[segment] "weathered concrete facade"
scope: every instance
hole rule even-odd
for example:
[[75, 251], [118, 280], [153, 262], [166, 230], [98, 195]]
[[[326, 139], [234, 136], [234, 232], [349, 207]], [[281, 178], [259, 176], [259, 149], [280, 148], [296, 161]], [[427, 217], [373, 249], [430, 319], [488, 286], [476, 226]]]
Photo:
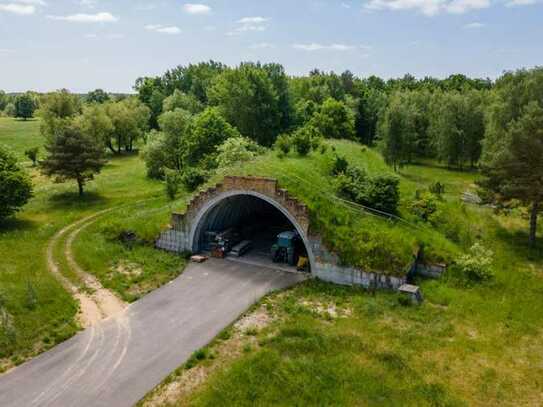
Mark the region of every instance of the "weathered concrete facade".
[[203, 221], [212, 209], [228, 198], [236, 196], [251, 196], [264, 200], [282, 212], [294, 226], [302, 238], [308, 252], [312, 275], [322, 280], [345, 285], [360, 285], [366, 287], [396, 289], [406, 282], [405, 278], [388, 276], [381, 274], [365, 272], [356, 268], [342, 266], [337, 255], [327, 249], [318, 235], [312, 231], [307, 207], [297, 199], [289, 195], [287, 190], [279, 188], [277, 180], [268, 178], [256, 177], [241, 177], [227, 176], [222, 182], [213, 187], [199, 193], [189, 202], [185, 213], [172, 213], [170, 229], [161, 234], [156, 243], [157, 247], [165, 250], [177, 252], [194, 252], [198, 250], [198, 240]]

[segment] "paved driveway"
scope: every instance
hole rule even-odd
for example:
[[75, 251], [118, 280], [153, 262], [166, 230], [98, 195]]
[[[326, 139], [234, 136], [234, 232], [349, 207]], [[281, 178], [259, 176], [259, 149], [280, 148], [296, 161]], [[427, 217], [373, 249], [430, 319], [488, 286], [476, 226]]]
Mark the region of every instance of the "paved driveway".
[[204, 346], [256, 301], [270, 291], [285, 288], [302, 280], [303, 276], [230, 261], [211, 260], [201, 265], [191, 264], [180, 277], [128, 307], [123, 313], [106, 320], [82, 332], [51, 350], [8, 373], [0, 376], [0, 406], [18, 406], [22, 407], [39, 406], [132, 406], [171, 372], [185, 361], [196, 350]]

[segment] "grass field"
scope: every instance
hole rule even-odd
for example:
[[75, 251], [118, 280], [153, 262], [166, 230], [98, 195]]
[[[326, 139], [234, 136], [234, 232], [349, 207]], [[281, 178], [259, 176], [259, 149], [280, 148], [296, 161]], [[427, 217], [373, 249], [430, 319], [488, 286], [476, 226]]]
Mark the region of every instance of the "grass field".
[[[57, 281], [47, 268], [45, 252], [49, 241], [56, 232], [79, 219], [106, 208], [124, 207], [109, 214], [125, 220], [130, 218], [136, 211], [140, 211], [140, 227], [148, 221], [156, 222], [155, 231], [168, 221], [169, 213], [163, 191], [163, 184], [146, 179], [144, 165], [137, 155], [112, 159], [95, 181], [89, 183], [84, 197], [79, 199], [75, 183], [55, 184], [27, 165], [32, 174], [35, 192], [35, 196], [15, 218], [0, 227], [0, 257], [5, 259], [0, 265], [0, 294], [2, 306], [8, 313], [0, 325], [0, 369], [19, 363], [28, 357], [40, 352], [71, 336], [79, 329], [75, 317], [79, 306]], [[137, 295], [124, 294], [137, 284], [137, 291], [147, 291], [176, 276], [182, 269], [184, 262], [178, 257], [162, 252], [157, 252], [141, 243], [132, 250], [121, 248], [117, 239], [104, 240], [102, 236], [93, 235], [95, 225], [91, 225], [80, 233], [84, 245], [88, 245], [82, 253], [75, 248], [76, 258], [87, 271], [97, 273], [100, 278], [104, 269], [94, 267], [99, 260], [107, 267], [126, 262], [144, 270], [135, 282], [129, 279], [121, 284], [110, 284], [104, 279], [106, 286], [116, 289], [127, 300], [136, 299]], [[37, 121], [22, 122], [11, 119], [0, 119], [0, 128], [9, 134], [0, 131], [0, 140], [20, 153], [26, 148], [40, 142], [39, 125]], [[78, 276], [70, 271], [62, 254], [65, 241], [61, 240], [55, 248], [62, 273], [78, 286]], [[162, 206], [162, 211], [154, 213], [152, 219], [144, 216], [147, 210], [151, 211]], [[80, 243], [76, 240], [75, 246], [81, 247]]]
[[[543, 244], [532, 250], [527, 249], [527, 222], [518, 211], [508, 215], [495, 214], [491, 209], [460, 203], [460, 194], [472, 188], [476, 174], [452, 171], [433, 165], [418, 165], [401, 169], [403, 198], [438, 180], [446, 185], [445, 203], [450, 215], [447, 228], [455, 227], [459, 232], [453, 246], [463, 249], [477, 240], [493, 251], [495, 276], [492, 282], [466, 287], [450, 276], [437, 280], [419, 280], [426, 301], [419, 307], [400, 305], [397, 294], [380, 292], [375, 295], [356, 288], [344, 288], [312, 281], [286, 292], [272, 295], [254, 308], [266, 311], [269, 321], [263, 326], [247, 329], [242, 335], [233, 328], [219, 336], [210, 346], [199, 352], [143, 401], [141, 405], [186, 405], [203, 406], [226, 405], [331, 405], [486, 406], [490, 405], [529, 406], [543, 405], [543, 254]], [[367, 165], [376, 165], [373, 159]]]
[[[254, 308], [266, 313], [265, 324], [241, 331], [231, 327], [164, 382], [143, 404], [226, 405], [543, 405], [543, 244], [532, 250], [527, 248], [527, 222], [521, 209], [498, 215], [490, 209], [461, 203], [461, 193], [474, 188], [475, 173], [450, 171], [430, 162], [401, 169], [401, 215], [407, 222], [405, 226], [346, 208], [331, 197], [335, 189], [329, 174], [331, 154], [315, 153], [303, 159], [292, 156], [280, 160], [272, 153], [228, 173], [275, 176], [284, 187], [308, 204], [312, 218], [330, 247], [360, 266], [396, 272], [411, 258], [413, 246], [423, 242], [433, 258], [453, 259], [477, 241], [494, 251], [494, 280], [466, 287], [450, 276], [438, 281], [419, 281], [426, 301], [419, 307], [401, 305], [395, 293], [372, 293], [311, 281], [283, 293], [272, 294]], [[95, 180], [89, 184], [84, 198], [78, 198], [75, 184], [55, 184], [28, 166], [35, 185], [35, 197], [15, 219], [0, 226], [0, 256], [8, 260], [0, 264], [0, 303], [5, 312], [0, 324], [0, 370], [47, 349], [78, 331], [76, 317], [78, 306], [46, 268], [45, 251], [50, 239], [63, 227], [106, 208], [112, 209], [82, 229], [74, 242], [73, 251], [78, 264], [127, 301], [133, 301], [179, 274], [185, 260], [151, 248], [150, 242], [168, 222], [170, 211], [182, 209], [188, 197], [184, 193], [173, 204], [164, 198], [163, 184], [147, 179], [142, 161], [136, 156], [114, 157]], [[417, 190], [427, 189], [435, 180], [445, 184], [443, 216], [434, 227], [414, 219], [408, 208]], [[0, 120], [0, 143], [9, 144], [23, 161], [23, 150], [40, 142], [39, 121]], [[348, 142], [333, 142], [337, 152], [372, 173], [390, 172], [377, 153]], [[54, 248], [62, 273], [77, 285], [81, 283], [64, 260], [65, 237]], [[167, 389], [169, 397], [154, 397]], [[221, 179], [220, 173], [209, 184]]]
[[[0, 117], [0, 143], [9, 147], [16, 155], [19, 160], [28, 161], [24, 154], [24, 151], [33, 147], [43, 147], [43, 140], [39, 133], [40, 121], [37, 119], [28, 120], [26, 122], [9, 118], [4, 118]], [[42, 148], [40, 153], [44, 153]]]

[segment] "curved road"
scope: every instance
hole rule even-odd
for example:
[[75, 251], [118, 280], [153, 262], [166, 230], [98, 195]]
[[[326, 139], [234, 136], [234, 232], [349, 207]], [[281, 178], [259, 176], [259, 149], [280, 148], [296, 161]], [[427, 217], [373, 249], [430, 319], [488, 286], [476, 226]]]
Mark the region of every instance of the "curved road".
[[59, 406], [132, 406], [171, 372], [187, 360], [193, 352], [209, 343], [214, 337], [261, 297], [271, 291], [288, 287], [302, 280], [304, 276], [231, 261], [211, 260], [202, 264], [190, 264], [182, 275], [170, 283], [156, 290], [118, 314], [100, 322], [47, 352], [9, 372], [0, 376], [0, 407]]

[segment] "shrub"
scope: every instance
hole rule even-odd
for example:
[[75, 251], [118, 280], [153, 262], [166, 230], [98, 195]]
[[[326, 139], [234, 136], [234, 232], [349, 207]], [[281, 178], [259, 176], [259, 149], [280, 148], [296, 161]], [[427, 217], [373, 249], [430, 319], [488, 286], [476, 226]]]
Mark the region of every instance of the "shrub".
[[192, 192], [206, 181], [208, 175], [207, 172], [202, 169], [195, 167], [187, 167], [183, 172], [181, 177], [181, 181], [188, 191]]
[[0, 221], [12, 215], [21, 209], [22, 206], [25, 205], [32, 196], [32, 184], [30, 178], [22, 168], [20, 168], [13, 154], [6, 149], [0, 146]]
[[15, 117], [16, 113], [16, 108], [14, 104], [12, 103], [8, 103], [5, 108], [4, 111], [5, 114], [10, 117]]
[[454, 266], [454, 270], [459, 274], [457, 276], [470, 282], [484, 282], [492, 279], [493, 277], [492, 264], [493, 252], [477, 242], [470, 248], [469, 253], [461, 255]]
[[32, 147], [34, 148], [27, 149], [24, 153], [27, 158], [32, 161], [33, 165], [36, 166], [38, 157], [39, 149], [39, 147]]
[[389, 213], [396, 213], [400, 197], [399, 192], [399, 180], [397, 177], [389, 175], [379, 175], [369, 179], [369, 188], [367, 188], [364, 198], [367, 203], [367, 205], [375, 209]]
[[165, 175], [165, 169], [172, 165], [171, 155], [173, 154], [170, 145], [168, 136], [164, 133], [159, 132], [153, 129], [147, 136], [148, 142], [142, 150], [141, 155], [145, 163], [147, 171], [147, 176], [152, 179], [164, 179]]
[[166, 194], [170, 200], [174, 200], [179, 190], [180, 182], [180, 176], [178, 171], [172, 170], [165, 170], [165, 184]]
[[305, 156], [309, 154], [312, 148], [313, 142], [313, 131], [311, 127], [305, 126], [300, 128], [293, 133], [292, 138], [292, 143], [295, 149], [300, 156]]
[[292, 141], [290, 135], [286, 134], [282, 134], [278, 136], [274, 145], [275, 149], [277, 149], [281, 155], [286, 155], [290, 152], [291, 148], [291, 145]]
[[368, 207], [391, 214], [396, 213], [399, 202], [399, 180], [397, 177], [388, 175], [381, 175], [369, 177], [363, 169], [357, 167], [349, 166], [345, 174], [340, 174], [337, 178], [338, 188], [338, 192], [355, 202]]
[[429, 186], [429, 191], [433, 194], [440, 196], [444, 193], [445, 193], [445, 185], [440, 183], [439, 181], [436, 181]]
[[415, 199], [410, 205], [410, 211], [416, 216], [425, 222], [429, 220], [430, 216], [437, 211], [437, 205], [435, 197], [431, 194], [418, 191], [417, 192]]
[[233, 137], [227, 140], [221, 145], [218, 148], [218, 154], [216, 158], [216, 162], [219, 167], [226, 167], [236, 163], [248, 161], [255, 157], [260, 152], [260, 147], [252, 141], [246, 138], [239, 136], [241, 137]]
[[342, 156], [336, 155], [335, 156], [332, 168], [332, 174], [334, 175], [345, 174], [349, 166], [349, 164], [346, 158]]

